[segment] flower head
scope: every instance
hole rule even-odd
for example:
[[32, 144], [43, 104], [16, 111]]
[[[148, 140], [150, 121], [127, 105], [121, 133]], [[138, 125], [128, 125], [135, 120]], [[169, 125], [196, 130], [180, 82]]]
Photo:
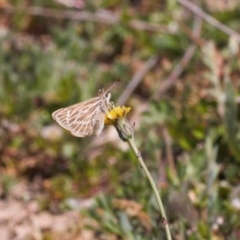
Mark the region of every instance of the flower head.
[[117, 124], [117, 123], [120, 119], [125, 117], [130, 111], [132, 109], [129, 107], [122, 106], [124, 107], [117, 106], [119, 107], [114, 107], [105, 115], [105, 119], [104, 121], [105, 125], [113, 125]]
[[124, 107], [117, 106], [119, 107], [113, 107], [105, 116], [105, 118], [104, 123], [107, 125], [114, 125], [118, 133], [120, 138], [124, 141], [127, 141], [129, 138], [133, 138], [133, 130], [126, 118], [126, 116], [130, 111], [131, 109], [132, 108], [123, 106]]

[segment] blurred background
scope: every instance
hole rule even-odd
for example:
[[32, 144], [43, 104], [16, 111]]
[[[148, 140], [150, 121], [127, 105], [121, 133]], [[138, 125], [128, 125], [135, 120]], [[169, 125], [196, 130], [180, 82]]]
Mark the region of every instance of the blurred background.
[[239, 74], [240, 10], [239, 0], [198, 0], [194, 1], [180, 0], [151, 1], [135, 0], [122, 1], [114, 0], [36, 0], [20, 1], [0, 0], [0, 201], [0, 240], [7, 240], [77, 240], [105, 240], [130, 239], [147, 240], [166, 239], [160, 212], [147, 180], [127, 144], [120, 140], [114, 127], [106, 126], [100, 137], [77, 138], [58, 126], [51, 116], [53, 111], [96, 96], [100, 88], [107, 88], [118, 79], [122, 80], [112, 91], [112, 99], [116, 105], [124, 105], [132, 108], [128, 118], [131, 124], [135, 123], [135, 139], [143, 157], [159, 189], [167, 214], [173, 239], [216, 239], [240, 239], [240, 126], [239, 122], [240, 86]]

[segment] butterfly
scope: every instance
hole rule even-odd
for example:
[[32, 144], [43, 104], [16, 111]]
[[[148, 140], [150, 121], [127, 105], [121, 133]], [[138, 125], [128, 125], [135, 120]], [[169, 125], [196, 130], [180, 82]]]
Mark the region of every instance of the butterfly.
[[111, 96], [110, 89], [118, 82], [115, 82], [105, 93], [104, 89], [99, 89], [99, 96], [90, 99], [73, 105], [68, 107], [59, 109], [52, 114], [53, 119], [56, 120], [59, 125], [66, 129], [70, 131], [72, 135], [79, 137], [89, 136], [93, 134], [99, 135], [102, 131], [104, 126], [104, 120], [105, 116], [110, 108], [111, 108], [113, 104], [110, 100]]

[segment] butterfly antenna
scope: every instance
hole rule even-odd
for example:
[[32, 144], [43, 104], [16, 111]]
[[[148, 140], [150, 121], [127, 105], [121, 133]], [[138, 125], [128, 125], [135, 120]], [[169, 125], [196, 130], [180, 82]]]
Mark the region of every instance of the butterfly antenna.
[[120, 82], [119, 78], [116, 82], [115, 80], [115, 83], [114, 83], [109, 87], [105, 93], [108, 93], [116, 84]]

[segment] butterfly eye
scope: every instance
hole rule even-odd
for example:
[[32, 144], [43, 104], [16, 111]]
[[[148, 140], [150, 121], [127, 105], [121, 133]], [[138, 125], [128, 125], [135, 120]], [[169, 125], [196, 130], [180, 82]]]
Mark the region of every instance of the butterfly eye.
[[103, 88], [102, 88], [98, 90], [98, 93], [101, 94], [104, 92]]
[[105, 96], [109, 101], [111, 97], [111, 93], [109, 92], [108, 91], [105, 95]]

